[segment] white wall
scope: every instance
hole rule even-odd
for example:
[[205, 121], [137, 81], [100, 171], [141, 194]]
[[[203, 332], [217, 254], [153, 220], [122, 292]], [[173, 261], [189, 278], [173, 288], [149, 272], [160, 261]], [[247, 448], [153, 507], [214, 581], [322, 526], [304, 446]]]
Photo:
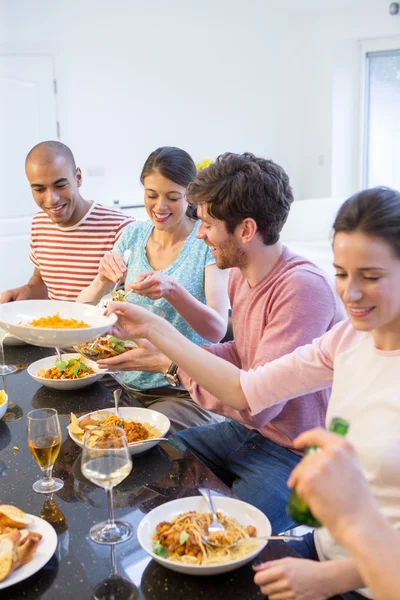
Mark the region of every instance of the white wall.
[[[297, 198], [349, 195], [358, 187], [357, 170], [359, 57], [358, 40], [399, 34], [400, 18], [388, 16], [388, 0], [205, 0], [92, 0], [0, 0], [3, 16], [0, 20], [0, 50], [19, 53], [50, 53], [54, 55], [59, 92], [58, 107], [62, 140], [71, 146], [86, 176], [84, 194], [109, 204], [113, 198], [120, 198], [123, 203], [139, 203], [142, 195], [138, 177], [143, 161], [151, 150], [162, 144], [175, 144], [188, 150], [196, 160], [213, 157], [225, 150], [241, 151], [250, 150], [280, 162], [289, 173]], [[104, 172], [104, 176], [93, 176], [96, 169]]]
[[[62, 141], [71, 146], [80, 165], [87, 174], [83, 193], [106, 202], [119, 197], [124, 204], [141, 201], [142, 193], [138, 180], [141, 167], [149, 152], [161, 145], [178, 145], [188, 150], [196, 161], [214, 157], [225, 150], [240, 151], [250, 150], [278, 161], [288, 170], [295, 188], [300, 190], [302, 174], [298, 158], [301, 108], [298, 98], [301, 88], [301, 55], [299, 51], [301, 36], [294, 21], [284, 14], [268, 10], [265, 0], [206, 0], [202, 2], [150, 0], [86, 0], [67, 2], [48, 0], [6, 0], [8, 24], [3, 47], [18, 52], [46, 52], [54, 55], [59, 94], [58, 104]], [[105, 177], [87, 177], [93, 167], [104, 167]]]
[[[345, 3], [339, 2], [336, 9], [334, 1], [328, 13], [323, 0], [314, 4], [312, 11], [300, 16], [298, 25], [304, 36], [307, 68], [304, 72], [304, 90], [307, 96], [305, 107], [303, 137], [305, 144], [305, 151], [303, 155], [303, 197], [334, 196], [347, 196], [360, 188], [358, 150], [360, 117], [359, 110], [361, 74], [360, 55], [360, 41], [372, 38], [385, 38], [400, 35], [400, 16], [389, 16], [389, 0], [350, 0]], [[317, 165], [319, 156], [324, 156], [325, 166]]]

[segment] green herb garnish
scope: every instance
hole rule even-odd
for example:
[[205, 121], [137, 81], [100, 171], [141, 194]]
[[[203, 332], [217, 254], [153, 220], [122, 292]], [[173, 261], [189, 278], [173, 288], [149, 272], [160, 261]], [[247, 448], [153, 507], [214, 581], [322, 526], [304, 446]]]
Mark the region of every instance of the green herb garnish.
[[69, 364], [65, 361], [64, 361], [57, 359], [55, 363], [55, 367], [60, 371], [64, 372], [66, 369], [68, 365]]
[[184, 530], [182, 530], [180, 536], [180, 541], [179, 539], [180, 545], [186, 544], [185, 543], [189, 538], [189, 534]]
[[161, 544], [159, 540], [158, 539], [153, 548], [153, 552], [157, 555], [164, 558], [167, 558], [168, 554], [168, 549], [164, 546]]

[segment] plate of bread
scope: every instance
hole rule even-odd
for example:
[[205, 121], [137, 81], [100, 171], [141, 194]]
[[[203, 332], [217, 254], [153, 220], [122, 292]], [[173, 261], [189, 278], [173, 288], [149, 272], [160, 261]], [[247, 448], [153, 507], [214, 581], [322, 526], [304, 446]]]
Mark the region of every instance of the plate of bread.
[[49, 560], [55, 552], [57, 544], [57, 536], [53, 527], [41, 518], [25, 513], [13, 505], [0, 505], [0, 590], [15, 584], [31, 576], [43, 567]]

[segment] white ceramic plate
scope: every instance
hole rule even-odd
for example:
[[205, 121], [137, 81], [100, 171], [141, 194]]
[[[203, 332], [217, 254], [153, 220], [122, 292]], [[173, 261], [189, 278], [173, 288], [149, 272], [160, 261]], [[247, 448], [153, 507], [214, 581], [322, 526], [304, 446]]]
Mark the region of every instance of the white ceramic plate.
[[[174, 571], [191, 575], [216, 575], [234, 570], [253, 560], [267, 544], [267, 540], [259, 540], [259, 547], [253, 552], [242, 558], [222, 564], [212, 565], [190, 565], [178, 563], [157, 555], [152, 551], [154, 543], [152, 539], [158, 524], [163, 521], [169, 521], [182, 513], [190, 511], [210, 512], [208, 505], [202, 496], [183, 498], [165, 503], [149, 512], [141, 521], [137, 530], [137, 538], [143, 549], [158, 563]], [[269, 536], [271, 532], [271, 525], [268, 519], [260, 510], [245, 502], [235, 499], [223, 497], [213, 496], [214, 508], [223, 512], [226, 516], [233, 517], [243, 526], [254, 525], [259, 536]]]
[[0, 419], [2, 418], [7, 411], [8, 405], [8, 395], [7, 398], [1, 405], [0, 403]]
[[38, 571], [48, 562], [55, 552], [57, 545], [57, 535], [53, 527], [48, 523], [42, 519], [33, 515], [27, 515], [33, 518], [34, 523], [27, 528], [26, 529], [42, 534], [42, 538], [38, 546], [36, 553], [31, 561], [15, 571], [8, 577], [0, 583], [0, 590], [15, 584], [29, 577]]
[[[47, 347], [70, 347], [91, 340], [108, 332], [117, 319], [116, 315], [105, 316], [102, 310], [98, 307], [80, 303], [50, 300], [25, 300], [0, 305], [0, 325], [7, 332], [30, 344]], [[37, 318], [52, 316], [57, 313], [63, 318], [72, 318], [84, 321], [90, 327], [79, 329], [66, 329], [40, 328], [23, 325]]]
[[[124, 419], [131, 419], [143, 423], [148, 423], [157, 428], [160, 432], [159, 437], [164, 437], [170, 428], [170, 422], [168, 418], [162, 414], [154, 410], [135, 407], [122, 407], [118, 409], [120, 417]], [[131, 455], [135, 455], [143, 453], [159, 443], [160, 442], [156, 441], [142, 442], [136, 442], [128, 444], [128, 447]], [[80, 447], [83, 448], [83, 443], [69, 431], [70, 438]], [[109, 412], [115, 415], [115, 408], [112, 408], [103, 410], [100, 412]], [[78, 418], [81, 419], [100, 411], [93, 411]]]
[[84, 388], [94, 383], [103, 377], [104, 372], [98, 368], [97, 363], [76, 353], [72, 353], [70, 354], [61, 354], [62, 360], [69, 361], [67, 360], [81, 356], [81, 361], [94, 370], [96, 374], [80, 379], [48, 379], [38, 376], [38, 372], [42, 369], [48, 370], [48, 369], [53, 367], [57, 359], [57, 356], [52, 356], [41, 359], [31, 364], [27, 370], [29, 375], [37, 382], [49, 388], [64, 390], [70, 390]]
[[26, 345], [26, 342], [16, 337], [9, 334], [6, 334], [6, 335], [3, 341], [3, 344], [9, 346], [13, 346]]

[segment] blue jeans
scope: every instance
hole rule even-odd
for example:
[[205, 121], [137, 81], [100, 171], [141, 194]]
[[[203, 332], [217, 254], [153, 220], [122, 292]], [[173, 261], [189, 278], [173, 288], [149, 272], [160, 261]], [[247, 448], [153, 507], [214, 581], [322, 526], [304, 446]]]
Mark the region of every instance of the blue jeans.
[[228, 420], [218, 424], [194, 427], [179, 432], [169, 438], [169, 442], [181, 447], [180, 441], [226, 483], [231, 486], [233, 492], [241, 499], [257, 507], [267, 515], [275, 531], [280, 532], [290, 527], [293, 522], [286, 514], [285, 510], [289, 492], [287, 485], [287, 480], [292, 470], [300, 460], [299, 456], [266, 438], [256, 431], [247, 428], [235, 421]]
[[[319, 561], [319, 559], [314, 540], [314, 532], [308, 533], [304, 536], [302, 540], [291, 541], [287, 543], [303, 558], [312, 560]], [[354, 600], [365, 599], [366, 597], [354, 591], [343, 593], [340, 597], [344, 600]]]

